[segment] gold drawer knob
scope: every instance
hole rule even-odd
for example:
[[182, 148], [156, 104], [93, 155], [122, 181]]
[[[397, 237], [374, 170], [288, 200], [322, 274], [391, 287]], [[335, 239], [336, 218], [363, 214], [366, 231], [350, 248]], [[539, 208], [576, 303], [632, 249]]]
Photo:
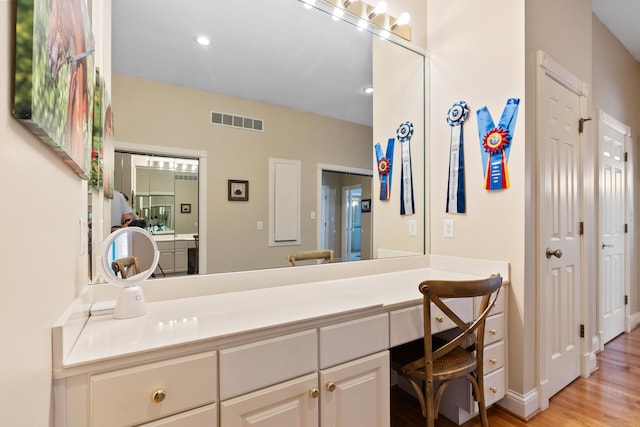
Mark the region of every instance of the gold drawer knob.
[[320, 392], [319, 389], [314, 387], [314, 388], [311, 389], [309, 393], [311, 398], [316, 398], [318, 397]]
[[493, 365], [496, 365], [497, 363], [497, 359], [493, 358], [489, 360], [489, 363]]
[[326, 385], [327, 390], [330, 392], [334, 392], [336, 388], [336, 384], [333, 382], [328, 382]]
[[152, 395], [152, 401], [155, 403], [160, 403], [166, 398], [166, 394], [165, 390], [161, 389], [157, 389], [159, 390], [154, 391]]
[[435, 320], [439, 323], [443, 323], [443, 317], [440, 315], [439, 315], [435, 317]]
[[495, 336], [496, 334], [497, 336], [497, 330], [495, 329], [490, 329], [489, 332], [490, 334]]
[[493, 386], [488, 389], [494, 394], [498, 393], [497, 392], [497, 388], [494, 386]]

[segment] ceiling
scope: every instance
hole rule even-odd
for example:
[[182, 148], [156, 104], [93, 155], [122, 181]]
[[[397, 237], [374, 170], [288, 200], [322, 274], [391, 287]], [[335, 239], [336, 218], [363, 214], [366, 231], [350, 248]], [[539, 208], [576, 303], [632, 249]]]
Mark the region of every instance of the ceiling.
[[[301, 2], [292, 0], [190, 0], [188, 8], [178, 1], [131, 0], [113, 2], [112, 68], [114, 72], [155, 81], [285, 106], [371, 126], [372, 116], [372, 98], [361, 91], [372, 83], [371, 60], [371, 38], [366, 32], [356, 31], [351, 24], [333, 21], [325, 12], [305, 9]], [[640, 62], [640, 0], [592, 0], [593, 12]], [[194, 37], [203, 33], [212, 39], [211, 45], [203, 47], [194, 43]], [[220, 106], [212, 106], [212, 110], [234, 114], [242, 112], [226, 111]]]
[[636, 60], [640, 62], [640, 0], [592, 0], [592, 10], [600, 20], [621, 42]]

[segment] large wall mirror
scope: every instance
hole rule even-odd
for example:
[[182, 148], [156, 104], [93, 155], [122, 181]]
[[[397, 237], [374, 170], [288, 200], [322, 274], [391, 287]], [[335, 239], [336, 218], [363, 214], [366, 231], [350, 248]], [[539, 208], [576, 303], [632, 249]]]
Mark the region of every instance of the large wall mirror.
[[[383, 39], [297, 0], [195, 0], [187, 6], [179, 2], [134, 1], [113, 2], [112, 33], [112, 102], [115, 114], [115, 140], [141, 154], [181, 152], [201, 153], [207, 159], [200, 182], [198, 229], [187, 232], [200, 235], [200, 273], [218, 273], [290, 266], [288, 253], [333, 248], [336, 263], [394, 256], [418, 255], [427, 252], [425, 190], [425, 55], [411, 45]], [[396, 141], [396, 163], [390, 200], [380, 201], [380, 183], [374, 146], [377, 142], [386, 149], [401, 123], [409, 121], [415, 126], [411, 142], [415, 214], [400, 215], [401, 145]], [[208, 36], [211, 44], [202, 47], [194, 41], [199, 34]], [[373, 86], [373, 96], [363, 90]]]

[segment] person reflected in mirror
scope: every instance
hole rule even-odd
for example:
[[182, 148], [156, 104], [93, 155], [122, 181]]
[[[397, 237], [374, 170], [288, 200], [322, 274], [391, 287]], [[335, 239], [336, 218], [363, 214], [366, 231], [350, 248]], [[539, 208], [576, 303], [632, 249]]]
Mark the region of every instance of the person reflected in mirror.
[[128, 203], [123, 193], [114, 190], [114, 196], [111, 202], [111, 232], [123, 227], [127, 227], [134, 217], [132, 208]]

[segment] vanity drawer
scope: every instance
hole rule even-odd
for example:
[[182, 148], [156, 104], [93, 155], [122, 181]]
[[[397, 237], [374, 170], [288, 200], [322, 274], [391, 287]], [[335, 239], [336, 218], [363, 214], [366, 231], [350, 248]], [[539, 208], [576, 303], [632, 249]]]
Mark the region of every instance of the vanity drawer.
[[320, 352], [320, 368], [322, 369], [387, 349], [389, 341], [389, 325], [387, 313], [320, 328], [319, 332]]
[[[504, 283], [500, 289], [500, 292], [496, 301], [493, 307], [490, 311], [490, 315], [501, 313], [504, 311], [505, 298], [506, 294], [506, 287]], [[479, 311], [480, 306], [482, 297], [476, 297], [474, 304], [474, 309], [476, 313]], [[492, 297], [493, 299], [493, 294]]]
[[[164, 417], [214, 402], [216, 398], [216, 352], [206, 353], [184, 357], [103, 374], [94, 375], [90, 377], [91, 427], [110, 427], [134, 425]], [[159, 401], [154, 403], [154, 394]], [[163, 397], [161, 391], [165, 392]]]
[[487, 407], [491, 405], [501, 399], [505, 396], [505, 368], [501, 368], [489, 374], [484, 376], [485, 399]]
[[222, 350], [219, 352], [220, 362], [220, 395], [221, 400], [227, 399], [309, 373], [317, 370], [318, 353], [317, 348], [317, 336], [316, 329], [282, 336]]
[[504, 321], [504, 312], [487, 318], [485, 328], [485, 345], [504, 339], [505, 326]]
[[[390, 347], [392, 347], [424, 337], [423, 316], [422, 304], [408, 308], [394, 311], [390, 313]], [[448, 300], [447, 303], [456, 314], [465, 322], [470, 322], [473, 318], [473, 298], [460, 298], [453, 300]], [[432, 304], [431, 315], [431, 326], [433, 334], [448, 330], [456, 325], [439, 309]]]
[[139, 427], [191, 427], [196, 426], [217, 427], [217, 404], [212, 404], [207, 406], [182, 413], [145, 424], [144, 424]]
[[504, 341], [501, 341], [494, 344], [485, 347], [484, 352], [484, 364], [483, 368], [485, 375], [494, 371], [504, 366], [505, 358], [505, 348]]

